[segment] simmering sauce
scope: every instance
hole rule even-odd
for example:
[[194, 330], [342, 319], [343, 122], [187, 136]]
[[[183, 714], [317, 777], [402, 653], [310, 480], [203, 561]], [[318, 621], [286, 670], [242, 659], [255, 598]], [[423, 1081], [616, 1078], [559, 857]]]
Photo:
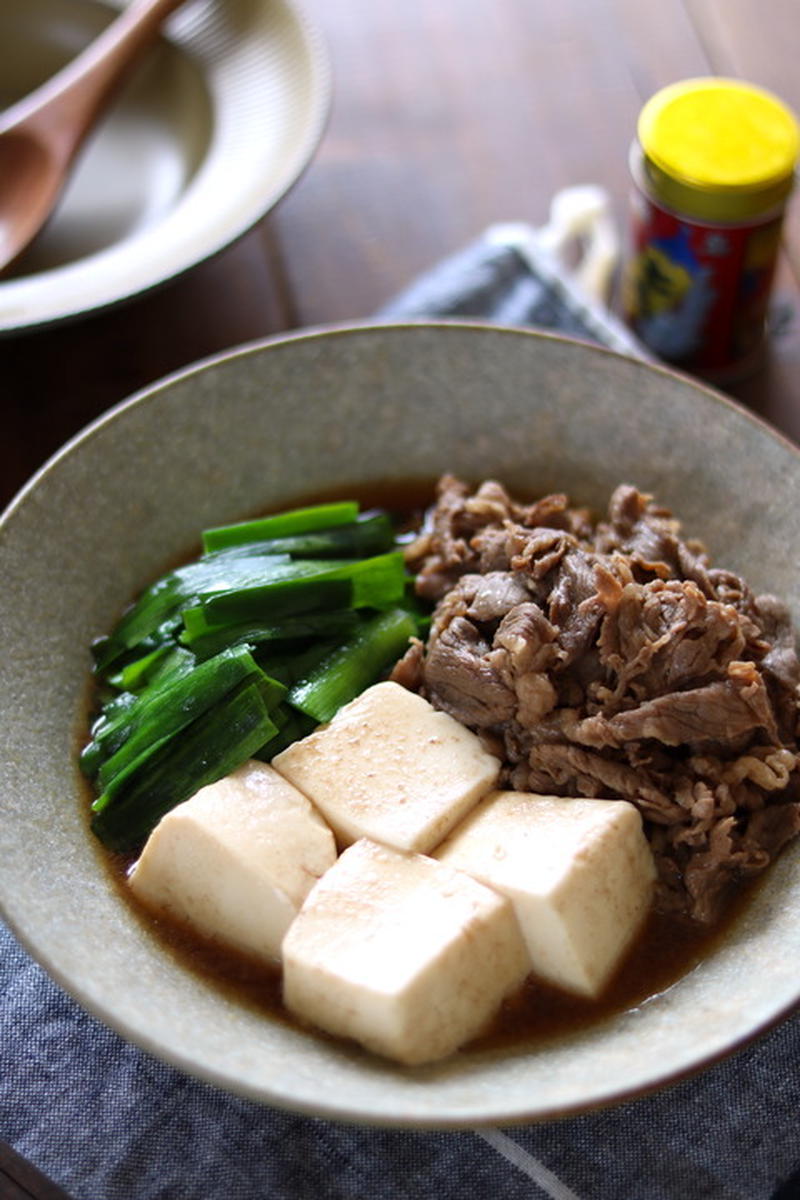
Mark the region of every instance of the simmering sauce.
[[[530, 1047], [585, 1028], [616, 1014], [634, 1009], [672, 986], [713, 952], [749, 898], [753, 885], [748, 885], [733, 898], [723, 922], [709, 929], [685, 917], [653, 913], [649, 916], [626, 957], [600, 998], [594, 1000], [572, 995], [530, 976], [521, 989], [506, 1001], [482, 1035], [470, 1044], [473, 1049], [485, 1050]], [[133, 897], [124, 881], [131, 859], [109, 854], [109, 864], [121, 892], [143, 922], [157, 933], [167, 954], [177, 964], [193, 972], [231, 998], [284, 1023], [299, 1027], [299, 1023], [282, 1005], [280, 970], [199, 936], [195, 932], [146, 908]]]

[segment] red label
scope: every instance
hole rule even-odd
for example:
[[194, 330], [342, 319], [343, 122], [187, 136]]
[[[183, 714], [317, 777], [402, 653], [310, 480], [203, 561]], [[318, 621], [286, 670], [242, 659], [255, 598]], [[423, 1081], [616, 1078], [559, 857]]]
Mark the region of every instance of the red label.
[[751, 356], [763, 339], [767, 307], [780, 239], [781, 217], [745, 226], [706, 224], [681, 218], [661, 208], [639, 191], [635, 194], [632, 224], [633, 254], [626, 273], [624, 302], [628, 321], [641, 340], [663, 359], [692, 369], [717, 371], [732, 367]]

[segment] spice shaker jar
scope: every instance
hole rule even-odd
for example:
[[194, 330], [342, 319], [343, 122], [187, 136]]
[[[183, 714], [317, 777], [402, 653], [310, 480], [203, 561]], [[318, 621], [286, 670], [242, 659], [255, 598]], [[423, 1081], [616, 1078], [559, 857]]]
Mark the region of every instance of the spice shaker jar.
[[686, 80], [660, 90], [642, 108], [630, 160], [634, 183], [631, 224], [632, 246], [623, 281], [625, 315], [636, 335], [660, 357], [717, 382], [727, 382], [746, 374], [761, 360], [768, 304], [778, 251], [784, 210], [793, 185], [800, 140], [800, 131], [794, 115], [779, 99], [763, 89], [738, 80], [712, 77]]

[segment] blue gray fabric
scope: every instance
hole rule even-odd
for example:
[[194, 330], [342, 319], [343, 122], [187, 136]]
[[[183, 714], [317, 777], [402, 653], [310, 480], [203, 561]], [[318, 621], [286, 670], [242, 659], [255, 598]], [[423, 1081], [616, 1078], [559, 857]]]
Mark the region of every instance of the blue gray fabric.
[[[721, 1064], [652, 1096], [580, 1117], [489, 1132], [410, 1132], [344, 1126], [269, 1109], [199, 1082], [141, 1052], [90, 1017], [33, 962], [5, 928], [0, 925], [0, 1136], [77, 1200], [469, 1200], [790, 1200], [800, 1195], [800, 1013]], [[514, 251], [481, 241], [438, 268], [382, 311], [382, 316], [463, 315], [560, 329], [605, 342], [603, 314], [572, 302], [570, 288], [554, 289]]]
[[[477, 1132], [418, 1133], [349, 1127], [284, 1113], [226, 1094], [186, 1076], [128, 1044], [77, 1007], [2, 929], [0, 933], [0, 1135], [77, 1200], [463, 1200], [570, 1200], [770, 1200], [800, 1166], [800, 1016], [796, 1016], [726, 1062], [651, 1097], [578, 1118], [508, 1129], [500, 1144], [519, 1146], [524, 1156], [520, 1167]], [[800, 1196], [800, 1175], [793, 1190], [781, 1192], [781, 1200]]]
[[513, 244], [502, 240], [504, 226], [490, 228], [487, 234], [440, 262], [384, 305], [376, 315], [384, 319], [421, 318], [435, 316], [488, 319], [500, 324], [551, 330], [572, 337], [604, 344], [617, 351], [650, 359], [650, 353], [620, 320], [581, 291], [552, 255], [537, 243], [534, 229], [524, 241]]

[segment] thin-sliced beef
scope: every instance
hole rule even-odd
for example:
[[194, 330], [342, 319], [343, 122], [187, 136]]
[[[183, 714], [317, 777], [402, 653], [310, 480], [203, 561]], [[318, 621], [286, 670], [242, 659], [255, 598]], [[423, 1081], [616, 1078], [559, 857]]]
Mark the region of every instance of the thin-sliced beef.
[[694, 581], [658, 581], [645, 584], [631, 583], [625, 586], [615, 607], [605, 615], [598, 639], [601, 660], [614, 677], [614, 698], [620, 702], [628, 693], [635, 699], [658, 696], [702, 682], [725, 671], [729, 663], [740, 657], [746, 645], [746, 633], [741, 615], [730, 606], [708, 600]]
[[687, 746], [700, 749], [703, 745], [740, 745], [743, 738], [763, 733], [774, 740], [777, 736], [774, 716], [763, 679], [753, 664], [736, 662], [730, 664], [724, 677], [702, 687], [655, 697], [634, 708], [607, 717], [600, 715], [589, 717], [576, 728], [574, 736], [582, 744], [622, 748], [627, 743], [651, 739], [669, 747]]
[[530, 597], [524, 579], [508, 572], [491, 572], [484, 575], [470, 575], [462, 578], [459, 587], [466, 600], [466, 616], [478, 623], [490, 623], [502, 620], [512, 609], [528, 602]]
[[522, 790], [628, 799], [640, 809], [659, 872], [658, 906], [706, 921], [714, 919], [735, 881], [764, 868], [800, 829], [798, 750], [798, 694], [800, 675], [794, 633], [786, 608], [771, 596], [755, 596], [738, 574], [710, 565], [703, 545], [684, 538], [677, 518], [634, 487], [623, 483], [613, 493], [605, 517], [597, 522], [559, 493], [520, 503], [494, 480], [473, 490], [450, 475], [441, 479], [436, 500], [407, 556], [420, 595], [436, 600], [427, 646], [413, 645], [392, 676], [481, 734], [483, 741], [503, 758], [503, 784]]
[[606, 610], [602, 592], [598, 589], [596, 557], [576, 547], [559, 565], [549, 598], [548, 615], [551, 622], [559, 628], [559, 639], [565, 664], [571, 663], [588, 649], [595, 639], [602, 618]]
[[391, 680], [399, 684], [408, 690], [418, 692], [422, 690], [424, 679], [423, 663], [424, 659], [424, 645], [417, 637], [410, 640], [408, 648], [403, 656], [393, 667], [390, 676]]
[[433, 704], [473, 729], [500, 725], [510, 720], [515, 712], [515, 694], [487, 658], [489, 648], [474, 625], [464, 617], [456, 616], [429, 647], [426, 657], [424, 673], [426, 695]]

